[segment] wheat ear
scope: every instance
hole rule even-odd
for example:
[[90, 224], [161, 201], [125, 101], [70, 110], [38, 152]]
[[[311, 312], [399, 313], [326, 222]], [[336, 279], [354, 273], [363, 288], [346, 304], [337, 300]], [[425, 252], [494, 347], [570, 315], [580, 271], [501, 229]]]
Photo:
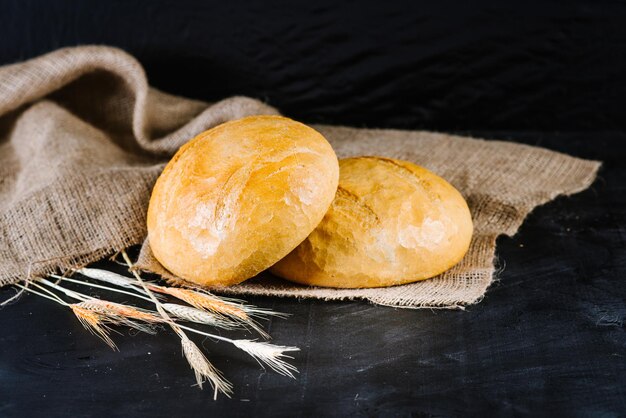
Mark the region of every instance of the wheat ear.
[[180, 335], [183, 353], [195, 374], [196, 381], [201, 389], [205, 378], [208, 378], [214, 388], [214, 401], [217, 397], [218, 392], [222, 392], [229, 397], [232, 393], [232, 384], [226, 380], [219, 370], [214, 367], [198, 347], [183, 333]]
[[90, 310], [103, 316], [106, 322], [116, 325], [123, 325], [151, 334], [155, 334], [154, 325], [164, 322], [162, 318], [149, 311], [139, 308], [133, 307], [99, 299], [93, 299], [77, 304], [86, 309]]
[[298, 351], [300, 350], [296, 347], [280, 346], [252, 340], [236, 340], [232, 343], [237, 347], [245, 351], [253, 357], [261, 366], [266, 365], [278, 373], [289, 377], [294, 378], [293, 372], [297, 372], [296, 367], [289, 363], [283, 360], [283, 358], [289, 358], [293, 359], [293, 357], [284, 354], [285, 352]]
[[225, 302], [232, 306], [238, 307], [248, 315], [258, 317], [265, 320], [268, 316], [272, 316], [282, 318], [286, 318], [290, 316], [290, 314], [281, 312], [274, 311], [270, 309], [263, 308], [248, 304], [246, 301], [237, 298], [227, 297], [220, 295], [219, 297], [207, 290], [199, 287], [187, 284], [183, 284], [182, 287], [206, 295], [210, 298], [219, 300], [221, 302]]
[[136, 288], [134, 280], [129, 278], [110, 271], [92, 268], [82, 268], [75, 271], [78, 273], [89, 278], [111, 284], [121, 287], [132, 289], [144, 294], [147, 294], [144, 290], [140, 288]]
[[110, 337], [110, 328], [105, 322], [106, 319], [104, 315], [81, 306], [78, 304], [71, 304], [69, 306], [82, 325], [88, 330], [101, 339], [114, 350], [119, 351], [116, 345]]
[[234, 323], [231, 321], [225, 320], [220, 317], [209, 312], [197, 309], [193, 307], [170, 303], [163, 303], [163, 307], [171, 314], [180, 319], [191, 322], [208, 325], [229, 330], [235, 329], [240, 324]]

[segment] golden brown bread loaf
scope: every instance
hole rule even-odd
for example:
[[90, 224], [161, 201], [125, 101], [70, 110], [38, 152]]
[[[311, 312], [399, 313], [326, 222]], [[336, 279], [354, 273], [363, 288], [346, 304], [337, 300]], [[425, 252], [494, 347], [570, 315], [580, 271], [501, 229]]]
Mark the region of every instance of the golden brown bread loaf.
[[462, 259], [469, 247], [473, 228], [470, 212], [464, 199], [458, 191], [443, 179], [423, 168], [409, 162], [378, 157], [361, 157], [341, 160], [339, 188], [330, 209], [318, 227], [297, 248], [270, 269], [273, 273], [286, 279], [303, 284], [328, 287], [355, 288], [390, 286], [431, 278], [447, 270]]
[[149, 204], [147, 225], [150, 245], [155, 257], [165, 268], [182, 278], [201, 285], [231, 285], [247, 279], [266, 269], [287, 254], [306, 238], [322, 219], [335, 196], [339, 172], [337, 159], [330, 145], [321, 134], [305, 125], [280, 116], [253, 116], [226, 123], [200, 134], [182, 147], [168, 164], [155, 184]]

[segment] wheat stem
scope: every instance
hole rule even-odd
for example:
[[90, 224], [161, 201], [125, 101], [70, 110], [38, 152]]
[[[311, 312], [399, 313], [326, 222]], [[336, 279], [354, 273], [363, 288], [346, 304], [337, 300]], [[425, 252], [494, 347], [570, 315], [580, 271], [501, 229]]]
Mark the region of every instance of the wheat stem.
[[64, 281], [74, 283], [85, 286], [88, 286], [122, 294], [130, 295], [131, 296], [142, 299], [149, 302], [153, 302], [150, 298], [141, 294], [139, 294], [107, 286], [84, 282], [82, 281], [60, 276], [54, 275], [50, 275], [50, 276], [58, 279]]
[[38, 282], [42, 283], [59, 291], [72, 298], [83, 301], [91, 299], [91, 297], [80, 293], [75, 291], [70, 290], [49, 281], [43, 278], [38, 278]]
[[[47, 288], [43, 286], [42, 286], [38, 283], [33, 281], [32, 284], [34, 286], [47, 293], [52, 296], [58, 298], [56, 299], [63, 300], [58, 295], [51, 291]], [[40, 281], [45, 279], [38, 279]]]
[[137, 272], [133, 270], [133, 264], [127, 254], [123, 249], [121, 253], [124, 259], [128, 266], [130, 271], [146, 293], [152, 302], [155, 306], [158, 312], [166, 321], [171, 328], [175, 332], [182, 337], [183, 333], [178, 326], [172, 319], [165, 310], [162, 305], [147, 286], [143, 280]]
[[52, 297], [25, 286], [18, 283], [14, 285], [26, 291], [32, 293], [44, 298], [51, 300], [64, 306], [69, 306], [69, 304], [56, 296]]
[[[20, 297], [25, 291], [24, 289], [20, 289], [19, 291], [16, 291], [16, 294], [12, 296], [0, 303], [0, 308], [7, 306], [14, 301], [18, 300]], [[28, 285], [28, 281], [25, 281], [26, 285]]]
[[214, 339], [232, 343], [233, 340], [230, 339], [219, 335], [206, 332], [195, 329], [181, 324], [178, 324], [179, 327], [183, 329], [191, 332], [196, 334], [212, 338]]

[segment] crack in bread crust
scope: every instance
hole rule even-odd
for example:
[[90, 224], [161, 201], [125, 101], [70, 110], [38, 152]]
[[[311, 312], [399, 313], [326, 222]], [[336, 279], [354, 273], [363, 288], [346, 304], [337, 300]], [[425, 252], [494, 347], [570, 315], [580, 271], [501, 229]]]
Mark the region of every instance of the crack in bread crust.
[[433, 190], [431, 183], [422, 179], [414, 172], [410, 169], [398, 163], [392, 159], [378, 156], [365, 156], [357, 158], [364, 159], [371, 159], [376, 160], [382, 163], [396, 174], [415, 186], [417, 189], [422, 190], [433, 200], [441, 200], [441, 196]]
[[[365, 227], [372, 227], [380, 224], [380, 219], [374, 210], [364, 202], [355, 194], [341, 186], [338, 186], [335, 200], [333, 204], [334, 209], [348, 216], [354, 217], [361, 221]], [[357, 214], [363, 216], [356, 216]]]

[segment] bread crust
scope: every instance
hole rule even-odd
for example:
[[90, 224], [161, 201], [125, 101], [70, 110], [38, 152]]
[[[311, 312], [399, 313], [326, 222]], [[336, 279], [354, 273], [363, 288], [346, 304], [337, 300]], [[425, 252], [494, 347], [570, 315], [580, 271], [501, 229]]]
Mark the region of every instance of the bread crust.
[[469, 248], [473, 227], [470, 211], [462, 195], [445, 180], [424, 168], [409, 162], [381, 157], [367, 156], [341, 160], [339, 185], [334, 201], [321, 223], [297, 248], [270, 269], [273, 273], [288, 280], [309, 285], [343, 288], [364, 288], [397, 285], [431, 278], [447, 270], [461, 260]]
[[149, 204], [147, 221], [149, 242], [154, 256], [169, 271], [186, 280], [205, 286], [225, 286], [238, 283], [256, 275], [286, 255], [308, 236], [324, 216], [334, 197], [338, 180], [338, 161], [333, 149], [321, 134], [307, 126], [284, 117], [273, 116], [252, 116], [223, 124], [200, 134], [182, 147], [167, 165], [155, 184]]

